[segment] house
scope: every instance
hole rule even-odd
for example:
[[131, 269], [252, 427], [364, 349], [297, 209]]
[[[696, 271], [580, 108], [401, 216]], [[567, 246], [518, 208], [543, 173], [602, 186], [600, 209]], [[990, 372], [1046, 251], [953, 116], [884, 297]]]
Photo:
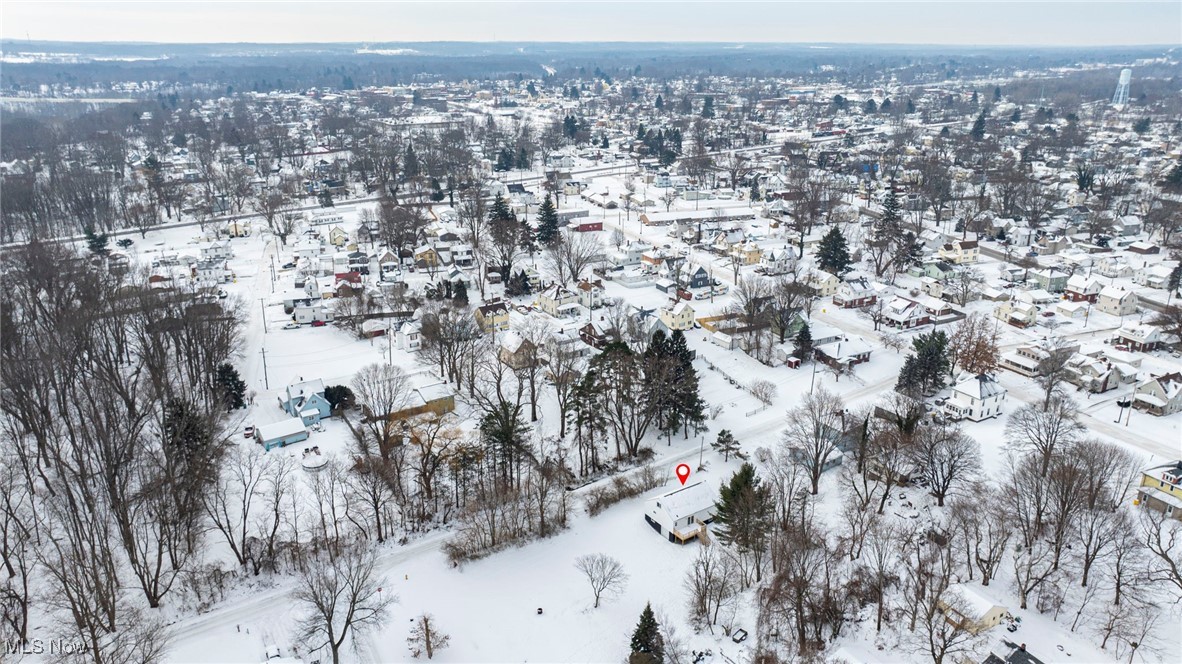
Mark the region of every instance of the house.
[[1135, 215], [1125, 215], [1117, 219], [1116, 224], [1116, 230], [1119, 235], [1125, 237], [1131, 237], [1140, 235], [1143, 229], [1143, 224], [1141, 219]]
[[706, 524], [712, 522], [717, 510], [714, 492], [706, 482], [698, 482], [650, 499], [646, 502], [645, 521], [659, 534], [667, 537], [670, 542], [681, 544], [706, 536]]
[[1091, 393], [1101, 394], [1110, 390], [1115, 389], [1122, 383], [1135, 378], [1136, 372], [1132, 367], [1109, 361], [1108, 358], [1097, 358], [1082, 354], [1075, 354], [1068, 361], [1065, 368], [1067, 382]]
[[1019, 300], [1000, 301], [993, 311], [994, 317], [1008, 324], [1021, 328], [1028, 327], [1036, 323], [1039, 311], [1038, 307], [1032, 303]]
[[887, 303], [882, 312], [882, 322], [898, 329], [909, 329], [932, 322], [931, 317], [925, 308], [915, 301], [904, 297], [897, 296]]
[[1129, 252], [1143, 255], [1154, 255], [1160, 253], [1160, 247], [1155, 243], [1143, 241], [1136, 241], [1129, 244], [1127, 248], [1126, 248]]
[[836, 276], [827, 272], [819, 270], [814, 270], [809, 272], [804, 281], [816, 297], [831, 297], [836, 294], [842, 283], [840, 279]]
[[1102, 276], [1110, 278], [1125, 278], [1132, 277], [1134, 273], [1134, 269], [1123, 256], [1110, 256], [1104, 258], [1099, 261], [1096, 267], [1096, 271]]
[[510, 331], [502, 335], [499, 340], [498, 359], [508, 367], [515, 370], [522, 369], [535, 365], [538, 361], [538, 349], [534, 342], [524, 338], [514, 332]]
[[278, 397], [279, 405], [289, 416], [301, 418], [305, 426], [311, 426], [330, 416], [331, 412], [331, 407], [325, 396], [325, 387], [322, 380], [317, 379], [310, 381], [300, 381], [289, 384]]
[[1134, 282], [1139, 285], [1156, 289], [1166, 289], [1172, 268], [1163, 264], [1156, 264], [1151, 266], [1145, 266], [1141, 269], [1135, 271], [1134, 276]]
[[644, 242], [632, 241], [625, 245], [617, 252], [613, 253], [609, 259], [612, 264], [619, 267], [635, 265], [641, 262], [641, 257], [648, 251], [652, 250], [652, 245]]
[[753, 242], [747, 241], [740, 244], [732, 245], [729, 251], [729, 255], [733, 258], [737, 259], [740, 265], [747, 266], [758, 264], [762, 257], [763, 253], [761, 248]]
[[701, 266], [686, 263], [681, 270], [683, 277], [683, 283], [687, 284], [688, 288], [694, 289], [707, 288], [712, 285], [712, 280], [709, 274], [705, 268]]
[[958, 265], [973, 263], [977, 262], [979, 255], [979, 251], [978, 242], [974, 240], [960, 240], [942, 245], [938, 250], [938, 254], [940, 258]]
[[956, 273], [956, 269], [950, 264], [942, 260], [926, 261], [920, 270], [920, 275], [929, 277], [938, 281], [945, 281], [953, 277]]
[[1162, 345], [1161, 329], [1147, 324], [1135, 323], [1137, 324], [1127, 324], [1114, 333], [1114, 341], [1118, 344], [1127, 346], [1130, 351], [1146, 352], [1153, 351]]
[[1069, 301], [1065, 300], [1058, 303], [1055, 308], [1055, 312], [1069, 319], [1076, 319], [1085, 318], [1090, 307], [1089, 303], [1082, 301]]
[[415, 248], [413, 258], [414, 264], [417, 268], [424, 269], [430, 269], [437, 268], [444, 263], [439, 252], [434, 246], [427, 245]]
[[790, 272], [795, 268], [797, 260], [795, 252], [790, 248], [785, 246], [771, 249], [763, 253], [760, 259], [760, 264], [765, 275], [773, 276]]
[[580, 305], [588, 309], [596, 309], [602, 306], [603, 293], [606, 292], [601, 281], [597, 280], [581, 279], [574, 289], [578, 295]]
[[658, 312], [659, 320], [670, 330], [687, 330], [692, 329], [694, 322], [694, 311], [688, 302], [682, 300], [671, 306], [665, 306], [660, 308]]
[[949, 586], [939, 602], [939, 607], [944, 616], [946, 622], [956, 627], [964, 629], [973, 634], [979, 634], [989, 630], [1001, 623], [1008, 611], [1004, 606], [997, 603], [987, 596], [985, 588], [976, 584], [961, 583]]
[[1137, 504], [1144, 508], [1162, 512], [1175, 519], [1182, 519], [1182, 460], [1176, 460], [1163, 465], [1152, 467], [1142, 471], [1140, 483], [1137, 489]]
[[275, 447], [282, 447], [307, 440], [309, 436], [306, 426], [300, 417], [292, 417], [274, 423], [257, 426], [255, 436], [256, 440], [267, 451]]
[[438, 415], [453, 412], [455, 408], [455, 400], [454, 393], [447, 384], [441, 382], [414, 388], [408, 393], [406, 402], [401, 409], [386, 415], [391, 419], [399, 420], [430, 412]]
[[574, 315], [579, 307], [579, 296], [574, 292], [558, 284], [554, 284], [539, 293], [537, 297], [538, 308], [549, 315], [557, 318]]
[[1048, 357], [1048, 353], [1036, 345], [1030, 344], [1019, 345], [1014, 351], [1003, 353], [999, 359], [999, 366], [1024, 376], [1031, 377], [1040, 376], [1042, 361]]
[[328, 238], [328, 243], [336, 247], [342, 247], [349, 243], [349, 235], [344, 229], [339, 226], [335, 226], [329, 231]]
[[873, 347], [863, 339], [859, 337], [851, 337], [814, 345], [814, 355], [815, 359], [831, 367], [844, 370], [849, 370], [854, 366], [868, 361]]
[[202, 243], [198, 245], [200, 257], [203, 261], [224, 261], [234, 256], [231, 248], [231, 244], [229, 240], [215, 240], [208, 242]]
[[1155, 416], [1163, 416], [1172, 414], [1182, 410], [1182, 373], [1175, 372], [1167, 374], [1152, 376], [1138, 384], [1135, 389], [1133, 406]]
[[205, 284], [220, 284], [228, 281], [229, 272], [226, 268], [225, 262], [221, 260], [204, 260], [196, 263], [193, 268], [192, 275], [197, 282]]
[[417, 321], [408, 321], [399, 326], [396, 338], [398, 348], [408, 352], [416, 352], [421, 349], [422, 343], [421, 324]]
[[1067, 282], [1065, 293], [1069, 300], [1076, 302], [1086, 301], [1094, 304], [1104, 286], [1100, 279], [1079, 274], [1071, 276]]
[[575, 232], [590, 232], [603, 231], [602, 220], [589, 218], [580, 218], [572, 221], [568, 227]]
[[833, 303], [843, 308], [860, 308], [874, 304], [877, 300], [877, 294], [865, 278], [855, 278], [844, 282], [833, 297]]
[[473, 264], [474, 256], [472, 245], [464, 243], [460, 243], [451, 245], [450, 250], [452, 263], [456, 266], [463, 267], [469, 267]]
[[606, 323], [602, 317], [599, 320], [590, 322], [580, 327], [578, 333], [581, 340], [589, 346], [593, 348], [602, 350], [611, 340], [614, 335], [614, 329]]
[[509, 328], [509, 309], [508, 304], [502, 301], [495, 301], [476, 308], [474, 315], [481, 330], [485, 333], [508, 330]]
[[1030, 272], [1029, 279], [1034, 282], [1041, 288], [1053, 293], [1061, 293], [1066, 289], [1067, 281], [1069, 277], [1067, 273], [1054, 268], [1047, 268]]
[[293, 318], [296, 323], [303, 324], [310, 324], [318, 321], [323, 322], [327, 322], [333, 319], [332, 313], [323, 301], [316, 301], [308, 304], [295, 304], [293, 312]]
[[1095, 308], [1104, 313], [1115, 316], [1123, 316], [1132, 314], [1137, 311], [1138, 301], [1136, 294], [1132, 291], [1115, 286], [1107, 286], [1102, 289], [1098, 295]]
[[952, 420], [966, 419], [976, 422], [1001, 415], [1007, 392], [993, 377], [987, 374], [965, 374], [960, 376], [952, 389], [952, 394], [943, 404], [943, 412]]

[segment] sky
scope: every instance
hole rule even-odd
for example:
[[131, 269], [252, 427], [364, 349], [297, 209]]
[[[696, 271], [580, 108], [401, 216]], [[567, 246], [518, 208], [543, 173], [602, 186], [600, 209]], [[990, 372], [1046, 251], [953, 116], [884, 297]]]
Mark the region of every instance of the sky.
[[997, 45], [1182, 45], [1182, 1], [1077, 1], [944, 0], [920, 2], [868, 1], [684, 2], [619, 2], [614, 0], [521, 2], [226, 2], [222, 1], [80, 2], [6, 0], [0, 3], [0, 37], [16, 39], [78, 41], [128, 41], [178, 43], [241, 42], [532, 41], [615, 41], [808, 42]]

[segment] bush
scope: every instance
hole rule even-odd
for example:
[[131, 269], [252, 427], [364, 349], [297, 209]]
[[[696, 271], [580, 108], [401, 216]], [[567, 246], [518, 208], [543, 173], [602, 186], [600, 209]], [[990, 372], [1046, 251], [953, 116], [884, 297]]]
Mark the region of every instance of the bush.
[[637, 496], [649, 490], [658, 486], [662, 483], [662, 476], [651, 466], [646, 466], [628, 476], [623, 475], [615, 477], [608, 483], [588, 491], [586, 499], [588, 512], [591, 516], [595, 516], [611, 506], [625, 499]]

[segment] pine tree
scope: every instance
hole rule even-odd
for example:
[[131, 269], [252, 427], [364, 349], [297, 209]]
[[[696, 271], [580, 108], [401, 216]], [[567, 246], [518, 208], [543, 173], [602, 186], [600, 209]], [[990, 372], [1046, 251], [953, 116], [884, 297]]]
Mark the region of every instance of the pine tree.
[[526, 170], [530, 168], [530, 158], [524, 147], [519, 147], [516, 154], [515, 167], [518, 170]]
[[720, 487], [720, 497], [715, 518], [718, 538], [725, 544], [750, 552], [765, 550], [772, 521], [773, 502], [768, 487], [762, 486], [753, 466], [745, 461], [729, 481]]
[[655, 108], [658, 110], [662, 110], [664, 107], [664, 103], [662, 95], [658, 94], [655, 101]]
[[975, 141], [982, 141], [985, 135], [986, 119], [986, 115], [984, 110], [982, 110], [974, 122], [969, 134], [970, 138]]
[[1167, 175], [1165, 179], [1165, 188], [1174, 191], [1182, 190], [1182, 157], [1179, 157], [1179, 160]]
[[320, 192], [317, 197], [321, 207], [326, 208], [335, 206], [332, 195], [329, 189], [325, 186]]
[[1176, 293], [1182, 285], [1182, 263], [1181, 263], [1173, 268], [1167, 278], [1167, 289], [1170, 294]]
[[469, 300], [466, 283], [462, 281], [458, 281], [455, 286], [452, 298], [456, 304], [463, 307], [467, 307], [469, 303]]
[[916, 112], [916, 108], [914, 103], [912, 99], [908, 98], [907, 100], [906, 109], [906, 114], [912, 114]]
[[550, 193], [546, 192], [537, 214], [537, 225], [536, 240], [539, 245], [548, 247], [560, 241], [558, 216]]
[[864, 105], [863, 110], [865, 114], [874, 114], [878, 112], [878, 108], [877, 105], [873, 99], [867, 99]]
[[751, 202], [759, 202], [762, 198], [757, 180], [753, 180], [750, 190], [749, 198]]
[[896, 191], [895, 179], [892, 177], [888, 184], [887, 191], [884, 198], [883, 209], [880, 219], [880, 225], [891, 233], [896, 233], [901, 221], [900, 208], [901, 208]]
[[513, 155], [507, 147], [503, 147], [498, 153], [496, 161], [494, 165], [494, 170], [498, 172], [506, 172], [512, 170], [513, 166]]
[[1133, 131], [1139, 134], [1145, 134], [1150, 128], [1151, 121], [1149, 117], [1143, 117], [1136, 121], [1133, 126]]
[[892, 104], [891, 100], [889, 98], [885, 98], [878, 110], [883, 113], [887, 113], [891, 110]]
[[351, 409], [356, 404], [356, 398], [350, 387], [346, 385], [330, 385], [325, 388], [325, 398], [328, 402], [332, 412]]
[[[996, 102], [1000, 101], [1002, 97], [1002, 92], [1000, 86], [996, 86], [993, 92], [993, 100]], [[974, 98], [976, 97], [976, 93], [974, 91]]]
[[729, 456], [734, 455], [740, 459], [741, 449], [739, 443], [730, 430], [722, 429], [718, 433], [715, 441], [711, 443], [712, 448], [717, 452], [724, 455], [724, 462], [729, 461]]
[[714, 101], [712, 97], [705, 97], [701, 113], [701, 117], [709, 119], [715, 117], [714, 105]]
[[109, 251], [108, 247], [109, 239], [107, 233], [96, 234], [93, 227], [85, 227], [84, 232], [88, 250], [93, 254], [98, 255], [106, 255]]
[[217, 366], [215, 377], [216, 392], [219, 400], [228, 411], [243, 408], [245, 404], [245, 384], [235, 367], [227, 362]]
[[813, 355], [813, 342], [809, 325], [806, 321], [794, 337], [794, 344], [795, 348], [794, 355], [802, 361], [807, 361]]
[[837, 226], [833, 226], [823, 237], [818, 248], [817, 257], [820, 269], [831, 273], [839, 277], [848, 271], [851, 261], [848, 250], [846, 240]]
[[495, 221], [516, 221], [516, 217], [510, 209], [507, 200], [498, 193], [495, 197], [490, 212], [490, 220]]
[[630, 644], [631, 651], [628, 664], [664, 664], [664, 642], [650, 604], [646, 602], [646, 606], [642, 613], [632, 636]]
[[412, 145], [408, 144], [405, 153], [404, 159], [403, 172], [407, 178], [412, 178], [417, 177], [420, 173], [420, 168], [418, 158], [414, 150]]

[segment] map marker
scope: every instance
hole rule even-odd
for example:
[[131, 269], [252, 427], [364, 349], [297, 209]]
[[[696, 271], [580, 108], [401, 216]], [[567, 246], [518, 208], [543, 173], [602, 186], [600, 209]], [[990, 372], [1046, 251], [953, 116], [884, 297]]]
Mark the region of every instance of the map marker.
[[684, 485], [688, 478], [691, 472], [691, 470], [688, 464], [682, 463], [677, 466], [675, 472], [682, 485]]

